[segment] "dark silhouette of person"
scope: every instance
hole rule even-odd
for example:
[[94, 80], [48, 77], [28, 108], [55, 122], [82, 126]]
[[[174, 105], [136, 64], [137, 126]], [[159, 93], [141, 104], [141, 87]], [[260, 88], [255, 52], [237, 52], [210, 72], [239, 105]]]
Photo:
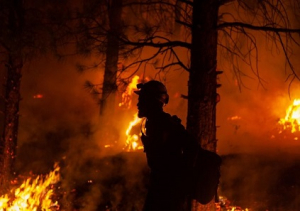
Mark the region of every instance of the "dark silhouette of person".
[[185, 198], [185, 177], [186, 167], [184, 159], [185, 141], [185, 129], [178, 117], [169, 114], [163, 111], [163, 107], [169, 102], [169, 96], [166, 88], [160, 81], [151, 80], [151, 81], [137, 85], [138, 90], [134, 92], [138, 95], [138, 101], [137, 105], [138, 111], [138, 117], [142, 118], [146, 118], [145, 129], [143, 130], [141, 139], [144, 146], [144, 151], [146, 154], [147, 162], [150, 169], [150, 183], [144, 206], [143, 211], [180, 211], [184, 210]]

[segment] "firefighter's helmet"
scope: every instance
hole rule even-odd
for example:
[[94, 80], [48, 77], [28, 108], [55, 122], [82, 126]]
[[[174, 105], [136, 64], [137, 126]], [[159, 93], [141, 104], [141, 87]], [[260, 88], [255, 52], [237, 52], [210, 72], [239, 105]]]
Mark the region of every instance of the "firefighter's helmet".
[[141, 96], [148, 97], [154, 99], [156, 99], [164, 104], [167, 104], [169, 101], [169, 96], [167, 92], [167, 90], [164, 84], [160, 82], [155, 80], [152, 80], [145, 83], [143, 83], [137, 84], [137, 91], [133, 91], [137, 94]]

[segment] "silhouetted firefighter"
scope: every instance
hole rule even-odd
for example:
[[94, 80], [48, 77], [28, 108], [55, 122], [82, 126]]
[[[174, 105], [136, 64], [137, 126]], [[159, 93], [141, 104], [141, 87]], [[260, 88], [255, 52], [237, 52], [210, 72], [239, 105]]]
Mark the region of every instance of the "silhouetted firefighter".
[[186, 143], [183, 142], [184, 128], [181, 124], [181, 120], [177, 117], [164, 112], [163, 107], [169, 100], [166, 87], [161, 82], [152, 80], [146, 83], [137, 85], [139, 90], [134, 92], [139, 95], [137, 107], [138, 107], [138, 116], [141, 118], [146, 117], [145, 129], [142, 133], [142, 137], [141, 137], [146, 155], [148, 164], [151, 170], [150, 177], [150, 184], [143, 211], [180, 211], [184, 210], [185, 194], [184, 188], [185, 174], [187, 170], [185, 165], [183, 152], [185, 152]]
[[143, 143], [147, 159], [148, 165], [151, 169], [150, 176], [150, 184], [145, 202], [143, 211], [176, 211], [191, 210], [191, 201], [195, 200], [203, 204], [209, 203], [215, 195], [218, 185], [220, 174], [219, 174], [221, 159], [218, 155], [212, 152], [202, 149], [196, 140], [192, 139], [185, 129], [180, 120], [177, 116], [173, 116], [163, 111], [163, 106], [168, 103], [169, 99], [166, 87], [160, 82], [152, 80], [146, 83], [136, 85], [139, 90], [134, 92], [139, 95], [137, 107], [138, 107], [138, 117], [146, 117], [145, 129], [142, 133], [141, 139]]

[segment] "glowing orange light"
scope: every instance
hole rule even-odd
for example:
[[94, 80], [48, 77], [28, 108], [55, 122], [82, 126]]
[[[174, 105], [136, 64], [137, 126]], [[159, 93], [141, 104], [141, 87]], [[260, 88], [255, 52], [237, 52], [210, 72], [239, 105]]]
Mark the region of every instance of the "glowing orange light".
[[11, 193], [6, 195], [0, 196], [0, 211], [36, 211], [38, 210], [49, 211], [59, 207], [58, 202], [53, 202], [51, 199], [54, 190], [49, 187], [59, 181], [59, 176], [58, 172], [60, 168], [55, 163], [54, 170], [44, 177], [45, 178], [38, 176], [33, 180], [30, 178], [23, 182], [19, 188], [11, 190]]
[[228, 117], [227, 120], [240, 120], [241, 118], [242, 117], [235, 115], [237, 116]]
[[300, 124], [299, 126], [300, 120], [300, 99], [295, 99], [292, 105], [290, 105], [286, 111], [286, 117], [279, 120], [279, 124], [282, 125], [284, 130], [290, 130], [292, 133], [300, 131]]
[[35, 99], [39, 99], [43, 98], [43, 95], [41, 94], [36, 94], [38, 95], [34, 95], [33, 98]]
[[234, 206], [230, 205], [230, 201], [225, 197], [221, 196], [219, 196], [219, 202], [215, 203], [215, 210], [218, 211], [250, 211], [250, 209], [246, 208], [244, 209], [238, 206]]
[[126, 131], [126, 134], [127, 138], [125, 144], [124, 150], [128, 151], [132, 151], [140, 149], [143, 149], [143, 146], [140, 145], [139, 140], [139, 135], [141, 134], [131, 134], [131, 131], [134, 126], [140, 123], [142, 119], [138, 118], [137, 113], [134, 116], [134, 120], [130, 122], [128, 127]]
[[125, 92], [123, 93], [122, 94], [122, 102], [118, 104], [120, 105], [118, 106], [122, 107], [127, 108], [127, 109], [131, 107], [132, 97], [131, 97], [133, 93], [134, 90], [136, 90], [136, 86], [138, 82], [139, 78], [139, 76], [134, 76], [132, 79], [130, 84], [128, 84], [128, 85]]
[[108, 144], [103, 146], [106, 148], [108, 148], [112, 146]]

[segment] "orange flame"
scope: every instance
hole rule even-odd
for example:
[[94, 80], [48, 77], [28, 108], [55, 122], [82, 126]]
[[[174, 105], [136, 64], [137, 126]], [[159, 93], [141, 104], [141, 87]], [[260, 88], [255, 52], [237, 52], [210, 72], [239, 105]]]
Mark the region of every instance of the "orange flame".
[[282, 125], [284, 130], [290, 130], [292, 133], [300, 131], [300, 124], [299, 126], [300, 120], [300, 99], [295, 99], [292, 105], [290, 105], [286, 111], [286, 115], [284, 119], [280, 119], [279, 122], [280, 125]]
[[139, 76], [134, 76], [132, 79], [130, 84], [128, 84], [128, 85], [125, 92], [123, 93], [122, 94], [122, 101], [123, 102], [119, 103], [119, 107], [123, 107], [122, 106], [128, 109], [131, 107], [132, 100], [131, 96], [133, 93], [133, 92], [136, 88], [137, 82], [138, 84]]
[[219, 196], [219, 202], [215, 203], [215, 210], [218, 211], [250, 211], [249, 207], [244, 209], [238, 206], [234, 206], [230, 205], [230, 201], [225, 197], [221, 196]]
[[53, 171], [48, 174], [45, 178], [37, 177], [33, 180], [30, 178], [23, 182], [20, 187], [14, 190], [11, 190], [11, 193], [0, 196], [0, 211], [35, 211], [39, 210], [48, 211], [53, 210], [53, 208], [58, 207], [58, 202], [52, 202], [51, 198], [53, 194], [53, 190], [49, 188], [49, 186], [58, 182], [59, 180], [59, 176], [58, 172], [60, 168], [56, 163]]
[[126, 131], [126, 135], [127, 137], [125, 145], [124, 150], [128, 151], [132, 151], [136, 150], [143, 149], [143, 147], [139, 142], [139, 138], [140, 134], [131, 134], [131, 131], [134, 126], [140, 123], [142, 119], [140, 118], [138, 118], [137, 113], [134, 116], [134, 120], [130, 122], [128, 127]]

